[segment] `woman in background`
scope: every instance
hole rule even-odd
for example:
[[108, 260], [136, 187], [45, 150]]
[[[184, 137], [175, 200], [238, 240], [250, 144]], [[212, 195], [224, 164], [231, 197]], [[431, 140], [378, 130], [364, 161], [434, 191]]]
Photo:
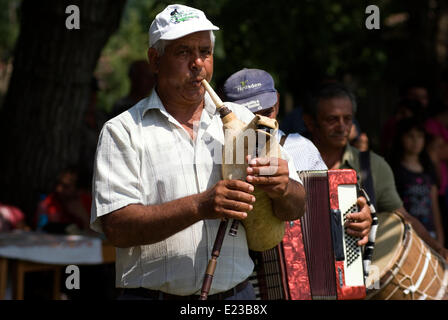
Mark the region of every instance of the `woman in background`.
[[444, 241], [444, 236], [442, 220], [438, 202], [438, 181], [436, 171], [426, 149], [430, 142], [426, 137], [424, 123], [420, 120], [416, 118], [402, 119], [398, 124], [393, 146], [390, 153], [389, 162], [394, 172], [397, 189], [403, 201], [405, 209], [422, 223], [428, 231], [437, 241], [443, 245]]

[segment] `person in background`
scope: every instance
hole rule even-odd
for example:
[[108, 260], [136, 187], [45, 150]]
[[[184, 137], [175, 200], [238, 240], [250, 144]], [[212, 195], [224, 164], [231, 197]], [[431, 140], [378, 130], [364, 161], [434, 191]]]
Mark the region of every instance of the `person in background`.
[[[432, 116], [427, 119], [425, 123], [425, 129], [431, 139], [430, 145], [428, 147], [428, 152], [432, 160], [437, 172], [439, 187], [439, 204], [445, 231], [445, 235], [448, 231], [448, 105], [442, 104], [441, 103], [435, 105], [430, 109]], [[447, 238], [445, 236], [445, 246], [448, 246]]]
[[397, 124], [400, 120], [407, 118], [414, 117], [418, 117], [424, 119], [426, 112], [423, 107], [420, 101], [414, 99], [404, 98], [398, 102], [397, 106], [394, 111], [393, 115], [387, 120], [382, 129], [381, 136], [381, 152], [383, 155], [387, 155], [390, 153], [392, 144], [394, 140], [395, 133]]
[[144, 60], [137, 60], [130, 65], [128, 74], [130, 82], [130, 91], [126, 96], [121, 98], [114, 103], [110, 116], [112, 118], [127, 110], [138, 102], [142, 99], [147, 97], [150, 93], [155, 84], [155, 80], [154, 76], [151, 72], [148, 62]]
[[78, 166], [82, 172], [85, 172], [86, 178], [82, 187], [90, 191], [93, 172], [93, 166], [97, 143], [100, 131], [107, 118], [106, 113], [100, 110], [97, 105], [97, 98], [99, 90], [100, 90], [98, 80], [94, 77], [91, 78], [91, 89], [89, 102], [86, 111], [85, 110], [83, 125], [81, 129], [81, 137], [80, 142]]
[[382, 128], [381, 135], [381, 153], [387, 156], [390, 152], [391, 145], [394, 140], [397, 122], [404, 118], [415, 117], [420, 117], [424, 119], [428, 118], [430, 102], [428, 90], [426, 86], [421, 81], [415, 80], [411, 80], [402, 85], [399, 91], [399, 101], [392, 115], [386, 121]]
[[[330, 83], [318, 86], [312, 93], [305, 109], [304, 120], [311, 134], [311, 139], [320, 152], [323, 159], [329, 169], [353, 169], [360, 173], [361, 169], [359, 151], [347, 142], [352, 125], [352, 121], [357, 108], [356, 99], [352, 92], [343, 85], [338, 83]], [[373, 182], [373, 188], [374, 198], [370, 192], [369, 197], [377, 199], [374, 204], [378, 212], [399, 212], [412, 226], [418, 235], [429, 245], [446, 259], [448, 258], [448, 251], [433, 238], [429, 234], [420, 222], [406, 211], [396, 189], [393, 173], [386, 160], [370, 150], [369, 158], [371, 175]], [[360, 180], [362, 186], [365, 182], [361, 174]]]
[[1, 203], [0, 204], [0, 232], [6, 232], [16, 230], [27, 230], [29, 229], [26, 224], [25, 220], [25, 216], [23, 212], [17, 207]]
[[52, 233], [68, 233], [68, 227], [72, 228], [75, 227], [76, 231], [89, 230], [90, 220], [90, 210], [92, 199], [90, 193], [81, 188], [82, 179], [80, 170], [76, 167], [70, 167], [63, 170], [58, 174], [54, 190], [39, 202], [36, 214], [36, 225], [37, 229]]
[[422, 81], [416, 80], [411, 80], [406, 83], [404, 83], [400, 89], [400, 98], [408, 100], [418, 101], [422, 107], [423, 110], [427, 110], [430, 104], [429, 94], [427, 86]]
[[369, 140], [367, 134], [361, 131], [360, 125], [356, 119], [353, 119], [353, 123], [349, 136], [349, 140], [350, 144], [362, 152], [368, 151], [369, 147]]
[[437, 174], [430, 158], [425, 149], [426, 141], [424, 124], [421, 119], [411, 118], [401, 120], [398, 124], [395, 138], [388, 161], [393, 169], [398, 193], [403, 201], [406, 211], [419, 220], [425, 227], [432, 237], [436, 239], [442, 245], [444, 245], [444, 234], [438, 200]]
[[[274, 119], [278, 117], [280, 106], [280, 95], [276, 89], [272, 76], [264, 70], [256, 69], [248, 69], [244, 68], [228, 77], [223, 86], [223, 94], [224, 100], [242, 105], [255, 114], [265, 116]], [[311, 141], [306, 138], [299, 133], [292, 133], [287, 135], [279, 128], [277, 138], [280, 143], [282, 136], [285, 140], [283, 145], [288, 153], [292, 156], [297, 171], [312, 170], [326, 170], [326, 167], [318, 151]]]

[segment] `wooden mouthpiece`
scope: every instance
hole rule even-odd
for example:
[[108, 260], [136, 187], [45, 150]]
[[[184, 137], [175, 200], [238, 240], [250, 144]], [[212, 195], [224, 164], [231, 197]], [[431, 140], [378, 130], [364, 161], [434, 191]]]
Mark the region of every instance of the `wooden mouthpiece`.
[[220, 114], [221, 118], [223, 118], [233, 112], [227, 108], [219, 97], [210, 85], [205, 79], [202, 79], [202, 84], [207, 92], [208, 92], [211, 98]]
[[212, 88], [208, 82], [204, 79], [202, 80], [202, 84], [207, 92], [208, 92], [212, 100], [218, 109], [224, 107], [224, 103], [222, 101], [216, 93]]

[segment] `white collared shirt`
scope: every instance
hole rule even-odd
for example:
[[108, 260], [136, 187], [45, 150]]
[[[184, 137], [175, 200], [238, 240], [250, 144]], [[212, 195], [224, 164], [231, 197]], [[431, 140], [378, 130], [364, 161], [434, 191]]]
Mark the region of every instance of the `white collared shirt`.
[[[324, 170], [328, 169], [320, 154], [318, 150], [312, 142], [298, 133], [289, 134], [283, 146], [285, 150], [293, 160], [295, 168], [298, 172], [303, 171]], [[284, 133], [280, 130], [278, 130], [278, 134], [277, 136], [279, 143]]]
[[[215, 185], [222, 177], [220, 164], [213, 161], [215, 152], [221, 152], [224, 138], [220, 116], [207, 93], [205, 97], [205, 104], [197, 131], [196, 141], [192, 140], [186, 130], [166, 110], [154, 89], [152, 94], [125, 112], [107, 122], [102, 129], [97, 148], [93, 185], [93, 201], [91, 215], [91, 228], [102, 233], [100, 217], [131, 204], [156, 205], [206, 191]], [[207, 264], [210, 258], [220, 219], [200, 221], [160, 242], [154, 244], [116, 249], [116, 287], [143, 287], [172, 294], [181, 295], [199, 294]], [[217, 265], [210, 294], [226, 291], [248, 278], [253, 269], [253, 263], [249, 255], [244, 227], [240, 226], [236, 238], [226, 235]], [[226, 103], [239, 119], [247, 123], [255, 116], [244, 107], [230, 103]], [[300, 182], [291, 159], [289, 158], [290, 177]], [[220, 148], [210, 147], [217, 142]]]

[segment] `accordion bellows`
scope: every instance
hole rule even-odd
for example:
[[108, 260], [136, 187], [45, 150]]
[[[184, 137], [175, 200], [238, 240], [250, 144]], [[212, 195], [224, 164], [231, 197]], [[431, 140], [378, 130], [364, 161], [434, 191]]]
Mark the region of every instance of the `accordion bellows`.
[[285, 235], [281, 244], [276, 248], [263, 252], [254, 254], [255, 266], [254, 273], [250, 278], [253, 283], [258, 298], [270, 300], [282, 299], [303, 300], [309, 300], [336, 299], [340, 300], [355, 299], [362, 299], [366, 296], [361, 248], [357, 246], [357, 239], [347, 234], [344, 225], [347, 214], [358, 211], [356, 204], [357, 196], [357, 180], [355, 171], [347, 169], [322, 171], [305, 171], [300, 173], [306, 192], [306, 213], [302, 218], [286, 223]]
[[[281, 158], [281, 152], [280, 147], [275, 136], [265, 130], [260, 129], [261, 126], [266, 129], [277, 130], [278, 126], [277, 120], [258, 115], [248, 124], [246, 124], [236, 118], [233, 114], [230, 114], [223, 119], [223, 124], [225, 136], [222, 170], [223, 179], [239, 179], [245, 181], [247, 174], [246, 172], [247, 164], [245, 160], [247, 155], [254, 157], [270, 157]], [[272, 202], [265, 192], [256, 186], [253, 193], [256, 198], [252, 211], [248, 213], [248, 217], [242, 221], [245, 228], [249, 249], [256, 251], [264, 251], [272, 248], [279, 244], [283, 238], [285, 229], [284, 222], [276, 217], [273, 213]], [[226, 119], [229, 115], [231, 119]]]

